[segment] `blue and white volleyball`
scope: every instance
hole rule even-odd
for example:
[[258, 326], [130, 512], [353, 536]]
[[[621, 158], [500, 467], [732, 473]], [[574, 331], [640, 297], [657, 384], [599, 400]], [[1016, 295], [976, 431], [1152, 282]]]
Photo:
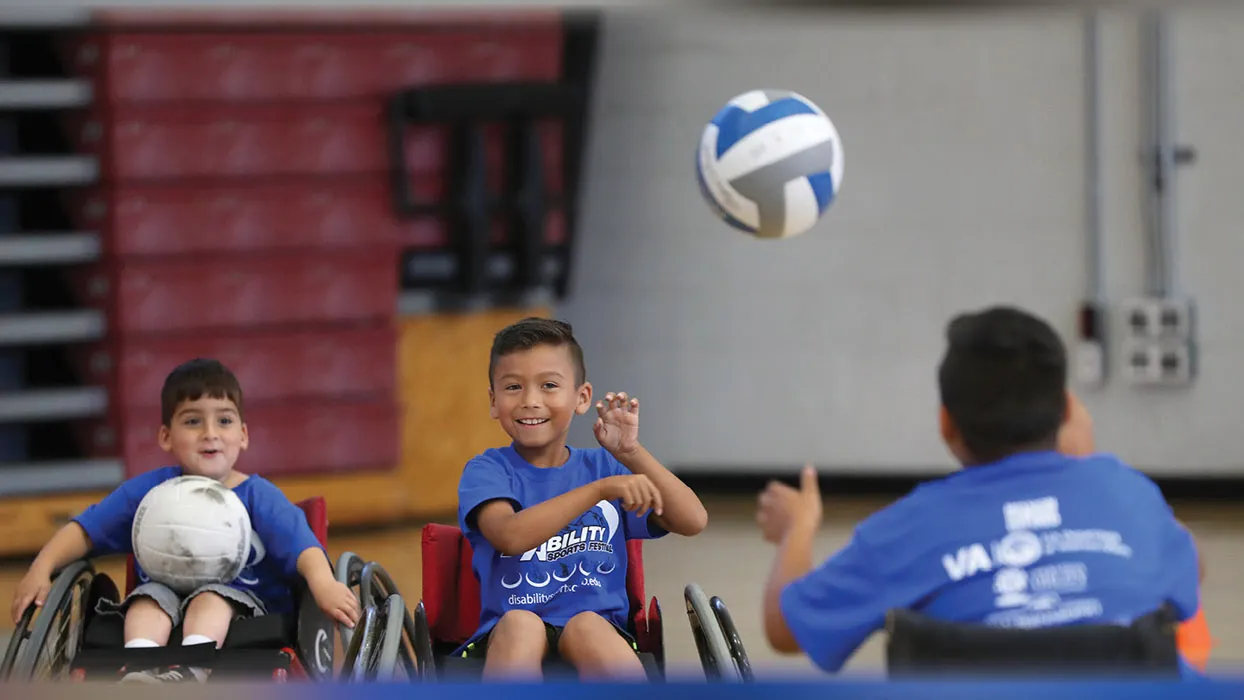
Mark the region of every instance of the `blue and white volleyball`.
[[716, 214], [733, 227], [760, 238], [786, 238], [806, 232], [818, 222], [833, 201], [841, 185], [844, 165], [842, 144], [836, 128], [827, 115], [813, 102], [794, 92], [779, 90], [754, 90], [732, 98], [704, 129], [697, 157], [697, 176], [701, 191]]

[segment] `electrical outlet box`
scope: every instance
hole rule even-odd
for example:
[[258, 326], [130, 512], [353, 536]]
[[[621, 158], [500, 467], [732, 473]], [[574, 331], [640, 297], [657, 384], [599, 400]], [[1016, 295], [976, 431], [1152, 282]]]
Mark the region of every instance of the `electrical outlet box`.
[[1128, 300], [1123, 303], [1122, 314], [1126, 327], [1126, 337], [1138, 341], [1175, 341], [1190, 342], [1194, 340], [1193, 333], [1194, 308], [1192, 300], [1148, 297], [1142, 297]]
[[1188, 342], [1193, 340], [1194, 307], [1190, 300], [1182, 299], [1162, 299], [1156, 304], [1157, 328], [1159, 338]]
[[1119, 369], [1122, 377], [1129, 383], [1135, 385], [1152, 385], [1159, 382], [1161, 375], [1159, 368], [1160, 364], [1160, 355], [1156, 350], [1156, 344], [1146, 341], [1130, 340], [1124, 344], [1122, 358]]
[[1132, 340], [1142, 342], [1158, 338], [1159, 311], [1155, 300], [1148, 298], [1136, 298], [1127, 300], [1122, 304], [1121, 315], [1126, 327], [1125, 337]]
[[1195, 376], [1193, 347], [1189, 342], [1173, 342], [1161, 343], [1156, 346], [1157, 379], [1155, 383], [1166, 386], [1184, 386], [1190, 384]]
[[1132, 340], [1125, 344], [1121, 373], [1128, 382], [1135, 385], [1176, 387], [1190, 385], [1196, 376], [1194, 349], [1192, 343], [1185, 341], [1140, 341]]

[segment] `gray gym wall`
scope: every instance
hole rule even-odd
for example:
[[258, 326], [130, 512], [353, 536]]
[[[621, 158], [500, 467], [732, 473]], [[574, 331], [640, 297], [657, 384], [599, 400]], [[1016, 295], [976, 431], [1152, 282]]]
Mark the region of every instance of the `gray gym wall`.
[[[946, 320], [958, 311], [999, 303], [1020, 304], [1049, 318], [1070, 340], [1087, 286], [1083, 17], [1071, 10], [839, 11], [727, 13], [725, 0], [682, 0], [679, 11], [652, 16], [614, 9], [606, 15], [573, 291], [558, 313], [577, 326], [597, 390], [625, 389], [643, 400], [642, 440], [668, 464], [689, 470], [786, 473], [810, 459], [829, 472], [929, 474], [952, 468], [936, 434], [934, 373]], [[1098, 445], [1157, 475], [1221, 476], [1244, 473], [1244, 444], [1235, 417], [1244, 404], [1244, 318], [1236, 308], [1244, 253], [1244, 197], [1237, 192], [1244, 147], [1236, 126], [1244, 121], [1244, 52], [1244, 11], [1207, 7], [1173, 14], [1174, 100], [1178, 139], [1197, 148], [1199, 161], [1178, 174], [1179, 273], [1197, 304], [1200, 378], [1190, 390], [1139, 390], [1115, 378], [1103, 389], [1082, 392], [1097, 421]], [[843, 136], [847, 167], [841, 197], [815, 231], [789, 241], [752, 241], [712, 218], [695, 188], [692, 156], [703, 125], [730, 96], [757, 87], [793, 88], [816, 101], [832, 116]], [[1122, 10], [1105, 15], [1102, 28], [1103, 192], [1105, 287], [1112, 339], [1123, 334], [1117, 303], [1143, 293], [1146, 258], [1142, 32], [1137, 14]], [[182, 0], [42, 0], [37, 10], [202, 4]], [[219, 0], [214, 6], [335, 6], [347, 0]], [[577, 444], [592, 445], [591, 420], [583, 419], [574, 434]], [[1107, 348], [1116, 371], [1121, 351], [1116, 342]], [[522, 5], [521, 0], [481, 0], [482, 5]], [[406, 0], [371, 0], [367, 5], [407, 5]], [[654, 0], [631, 0], [623, 4], [671, 6]]]
[[[945, 321], [957, 311], [1001, 303], [1022, 305], [1048, 318], [1069, 340], [1075, 338], [1077, 306], [1088, 293], [1084, 20], [1077, 12], [961, 10], [947, 13], [680, 13], [659, 19], [614, 12], [605, 24], [573, 294], [559, 311], [579, 331], [597, 392], [624, 389], [642, 398], [641, 440], [667, 464], [716, 472], [790, 471], [809, 459], [828, 472], [933, 474], [952, 465], [937, 439], [935, 374]], [[1082, 392], [1098, 426], [1098, 445], [1157, 475], [1223, 476], [1244, 471], [1244, 445], [1237, 417], [1244, 409], [1244, 319], [1240, 311], [1244, 199], [1239, 193], [1244, 146], [1237, 129], [1244, 119], [1244, 12], [1204, 9], [1173, 15], [1174, 99], [1178, 138], [1197, 149], [1199, 161], [1179, 171], [1176, 226], [1182, 284], [1198, 305], [1200, 379], [1189, 389], [1137, 389], [1115, 378], [1102, 390]], [[840, 198], [814, 232], [786, 241], [753, 241], [712, 219], [694, 182], [693, 155], [703, 125], [730, 96], [761, 86], [791, 89], [811, 97], [834, 119], [844, 139], [846, 167]], [[1145, 292], [1145, 197], [1141, 154], [1146, 142], [1141, 23], [1134, 13], [1106, 14], [1101, 35], [1105, 286], [1111, 338], [1123, 335], [1117, 303]], [[590, 420], [583, 420], [574, 435], [579, 444], [592, 444]], [[1118, 343], [1108, 347], [1114, 370], [1121, 361]]]

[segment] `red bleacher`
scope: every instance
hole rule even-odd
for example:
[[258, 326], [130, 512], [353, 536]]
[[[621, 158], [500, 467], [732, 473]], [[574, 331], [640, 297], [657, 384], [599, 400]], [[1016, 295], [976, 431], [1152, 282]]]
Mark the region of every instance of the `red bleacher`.
[[[80, 424], [79, 432], [93, 456], [121, 456], [131, 476], [168, 462], [154, 441], [162, 379], [175, 364], [195, 356], [215, 356], [232, 367], [244, 385], [251, 444], [243, 467], [267, 475], [392, 469], [398, 463], [401, 414], [397, 401], [395, 321], [402, 250], [447, 246], [444, 223], [434, 218], [399, 220], [392, 211], [384, 104], [393, 91], [418, 85], [489, 81], [557, 81], [562, 75], [562, 27], [559, 13], [539, 12], [502, 18], [357, 11], [292, 15], [205, 11], [143, 11], [98, 12], [95, 30], [61, 46], [70, 64], [94, 83], [95, 104], [66, 121], [65, 128], [80, 151], [99, 157], [101, 184], [69, 196], [69, 208], [82, 229], [100, 231], [104, 249], [103, 263], [71, 273], [71, 284], [86, 305], [107, 311], [108, 338], [74, 355], [82, 373], [109, 388], [109, 418]], [[449, 152], [444, 128], [410, 128], [405, 144], [412, 185], [420, 199], [433, 201], [445, 195]], [[562, 149], [559, 124], [544, 127], [546, 187], [562, 189]], [[504, 178], [500, 131], [489, 135], [490, 178], [496, 188]], [[551, 213], [547, 233], [552, 242], [565, 236], [561, 214]]]

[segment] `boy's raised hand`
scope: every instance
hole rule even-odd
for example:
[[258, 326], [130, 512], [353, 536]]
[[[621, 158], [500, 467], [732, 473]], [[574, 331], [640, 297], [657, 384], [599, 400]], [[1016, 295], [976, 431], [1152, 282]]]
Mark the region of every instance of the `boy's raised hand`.
[[628, 397], [627, 392], [608, 392], [603, 401], [597, 401], [598, 418], [594, 425], [595, 435], [600, 445], [616, 457], [634, 452], [639, 446], [638, 434], [639, 418], [639, 403], [637, 398]]
[[822, 515], [822, 499], [815, 469], [809, 464], [803, 468], [800, 479], [800, 487], [796, 489], [784, 483], [772, 481], [760, 495], [758, 501], [757, 521], [762, 531], [765, 540], [775, 544], [780, 543], [790, 528], [797, 523], [816, 528], [820, 526]]

